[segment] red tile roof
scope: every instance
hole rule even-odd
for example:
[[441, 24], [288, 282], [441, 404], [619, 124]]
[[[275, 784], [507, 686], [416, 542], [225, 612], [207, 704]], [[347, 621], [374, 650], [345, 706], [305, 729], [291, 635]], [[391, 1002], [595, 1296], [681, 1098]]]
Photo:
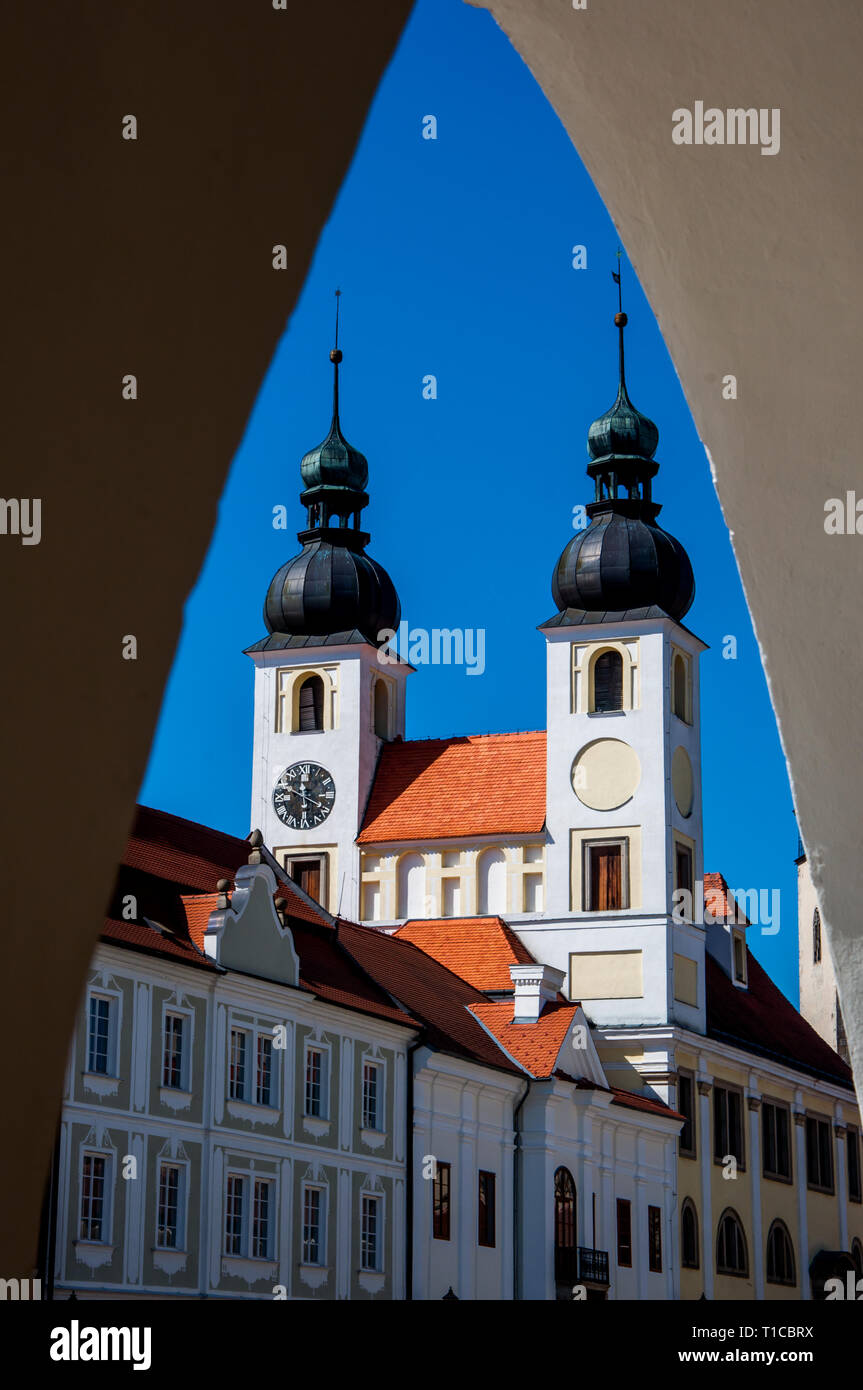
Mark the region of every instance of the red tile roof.
[[537, 1022], [532, 1024], [513, 1024], [513, 1004], [511, 1000], [502, 1002], [484, 1002], [471, 1005], [471, 1011], [514, 1059], [534, 1077], [551, 1077], [557, 1068], [558, 1057], [567, 1034], [575, 1019], [578, 1004], [554, 1002], [546, 1004]]
[[[152, 808], [139, 806], [123, 859], [123, 868], [176, 887], [178, 891], [173, 897], [198, 892], [214, 892], [220, 878], [232, 879], [237, 869], [248, 862], [250, 847], [248, 841]], [[326, 912], [309, 903], [292, 883], [279, 886], [277, 896], [290, 901], [289, 913], [291, 917], [330, 926], [331, 920]], [[157, 911], [145, 912], [141, 913], [159, 921]]]
[[[747, 950], [747, 989], [737, 987], [714, 958], [706, 954], [707, 1032], [718, 1040], [756, 1052], [792, 1067], [844, 1086], [853, 1087], [852, 1071], [800, 1014], [769, 977], [751, 953]], [[706, 905], [717, 919], [733, 915], [737, 903], [722, 874], [704, 874]], [[742, 923], [746, 921], [742, 913], [735, 919]]]
[[542, 731], [388, 743], [383, 745], [358, 843], [376, 843], [500, 834], [533, 834], [543, 830], [546, 807], [546, 735]]
[[196, 949], [194, 945], [180, 937], [161, 933], [143, 923], [106, 918], [100, 938], [110, 944], [120, 945], [143, 951], [147, 953], [170, 958], [195, 967], [215, 971], [219, 969], [215, 962]]
[[[408, 941], [387, 935], [375, 929], [339, 921], [338, 939], [356, 961], [425, 1025], [427, 1039], [432, 1047], [511, 1072], [520, 1071], [504, 1054], [470, 1011], [470, 1006], [485, 1003], [484, 996], [475, 988]], [[302, 948], [297, 947], [302, 961]]]
[[531, 964], [535, 959], [510, 927], [497, 916], [486, 917], [413, 920], [407, 922], [393, 935], [410, 942], [481, 991], [510, 990], [514, 987], [509, 972], [509, 964]]
[[219, 893], [214, 893], [191, 895], [181, 895], [181, 900], [186, 918], [187, 928], [190, 938], [200, 950], [204, 950], [204, 935], [206, 931], [211, 913], [216, 909]]

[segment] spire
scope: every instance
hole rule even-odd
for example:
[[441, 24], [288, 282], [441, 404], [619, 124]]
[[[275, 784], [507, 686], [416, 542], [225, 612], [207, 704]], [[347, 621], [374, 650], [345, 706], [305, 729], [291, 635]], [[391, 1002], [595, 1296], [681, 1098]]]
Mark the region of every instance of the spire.
[[331, 434], [335, 431], [341, 434], [338, 415], [339, 403], [339, 365], [344, 356], [338, 346], [339, 326], [339, 303], [342, 291], [338, 287], [335, 291], [336, 306], [335, 327], [335, 337], [334, 348], [329, 352], [330, 360], [334, 366], [333, 407], [333, 414], [331, 428]]
[[[636, 409], [629, 398], [625, 377], [625, 356], [624, 331], [629, 320], [622, 307], [621, 269], [619, 260], [617, 272], [612, 271], [612, 277], [618, 288], [619, 309], [614, 318], [619, 340], [619, 380], [617, 396], [611, 408], [592, 423], [588, 433], [588, 452], [592, 461], [588, 471], [595, 477], [594, 464], [605, 464], [603, 471], [615, 470], [617, 462], [625, 462], [624, 471], [631, 471], [635, 461], [641, 461], [642, 467], [651, 461], [658, 444], [659, 432], [653, 421]], [[657, 470], [653, 465], [651, 477]], [[618, 247], [618, 258], [622, 254]]]
[[622, 310], [621, 260], [622, 252], [619, 245], [616, 254], [618, 262], [618, 268], [617, 272], [612, 271], [612, 278], [617, 283], [619, 308], [614, 321], [619, 330], [619, 394], [627, 398], [625, 379], [624, 346], [624, 330], [628, 322], [627, 316]]

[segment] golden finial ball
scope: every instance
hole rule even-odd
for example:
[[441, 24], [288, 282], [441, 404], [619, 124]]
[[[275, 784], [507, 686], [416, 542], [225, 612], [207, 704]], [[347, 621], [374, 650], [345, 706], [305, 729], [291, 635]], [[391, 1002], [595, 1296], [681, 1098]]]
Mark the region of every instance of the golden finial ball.
[[614, 321], [616, 327], [624, 327], [627, 325], [628, 321], [627, 315], [623, 312], [619, 312], [615, 314]]
[[330, 361], [336, 364], [341, 363], [343, 355], [340, 349], [332, 349], [329, 355]]

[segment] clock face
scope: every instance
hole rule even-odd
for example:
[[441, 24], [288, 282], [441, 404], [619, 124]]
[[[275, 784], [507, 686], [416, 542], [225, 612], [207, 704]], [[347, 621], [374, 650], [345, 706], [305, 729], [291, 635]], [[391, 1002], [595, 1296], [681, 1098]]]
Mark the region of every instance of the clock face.
[[303, 830], [317, 827], [327, 818], [333, 807], [335, 799], [335, 782], [327, 770], [314, 762], [298, 762], [288, 767], [276, 781], [273, 792], [273, 804], [279, 818], [290, 828]]

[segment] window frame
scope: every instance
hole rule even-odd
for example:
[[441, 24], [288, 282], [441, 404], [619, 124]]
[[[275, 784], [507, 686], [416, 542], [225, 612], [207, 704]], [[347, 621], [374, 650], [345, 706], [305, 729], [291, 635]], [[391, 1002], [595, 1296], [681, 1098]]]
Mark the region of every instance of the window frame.
[[[84, 1074], [119, 1081], [119, 1039], [121, 1034], [122, 1000], [122, 992], [97, 985], [91, 985], [87, 990], [85, 1024], [85, 1061]], [[106, 1002], [108, 1006], [108, 1026], [105, 1071], [91, 1070], [92, 1051], [91, 1044], [91, 1002], [97, 1000]]]
[[[774, 1218], [769, 1227], [765, 1247], [765, 1282], [772, 1285], [791, 1288], [797, 1286], [797, 1263], [792, 1236], [785, 1222], [779, 1218]], [[790, 1278], [777, 1277], [774, 1264], [774, 1273], [771, 1275], [771, 1249], [775, 1249], [774, 1239], [777, 1234], [781, 1234], [787, 1244], [787, 1252], [790, 1257]]]
[[[716, 1229], [715, 1268], [716, 1274], [726, 1277], [749, 1279], [749, 1266], [748, 1245], [743, 1224], [736, 1210], [727, 1206], [721, 1213]], [[738, 1233], [743, 1256], [743, 1269], [736, 1269], [726, 1265], [720, 1265], [720, 1248], [722, 1241], [722, 1230], [726, 1221], [733, 1222], [735, 1228]]]
[[[115, 1154], [113, 1150], [98, 1149], [90, 1145], [83, 1145], [79, 1151], [78, 1178], [77, 1232], [76, 1243], [100, 1246], [112, 1246], [114, 1208], [114, 1168]], [[100, 1237], [96, 1239], [91, 1235], [81, 1235], [83, 1222], [85, 1163], [88, 1158], [102, 1160], [104, 1164], [101, 1200], [102, 1204]], [[91, 1224], [93, 1220], [91, 1215], [88, 1220]]]
[[[156, 1159], [155, 1208], [155, 1250], [183, 1252], [187, 1252], [188, 1182], [189, 1163], [185, 1160], [160, 1156]], [[176, 1207], [177, 1215], [176, 1221], [177, 1237], [176, 1243], [172, 1245], [163, 1242], [160, 1238], [160, 1230], [165, 1229], [160, 1226], [161, 1202], [162, 1172], [166, 1168], [175, 1169], [178, 1174], [177, 1197]]]
[[283, 855], [283, 867], [290, 878], [304, 891], [314, 898], [313, 894], [296, 879], [292, 871], [292, 866], [317, 863], [319, 872], [319, 897], [314, 899], [326, 908], [328, 900], [330, 868], [328, 851], [316, 849], [312, 852], [290, 852]]
[[[698, 1139], [697, 1130], [698, 1108], [696, 1101], [697, 1090], [695, 1076], [691, 1070], [682, 1067], [678, 1072], [678, 1102], [676, 1108], [680, 1113], [684, 1113], [680, 1091], [681, 1083], [687, 1082], [690, 1088], [691, 1110], [691, 1118], [686, 1116], [686, 1123], [681, 1129], [678, 1139], [678, 1151], [680, 1156], [696, 1159], [698, 1155]], [[692, 1144], [690, 1148], [684, 1148], [684, 1135], [687, 1124], [690, 1128]]]
[[[672, 714], [688, 727], [693, 727], [693, 699], [692, 656], [679, 647], [672, 646], [671, 650], [669, 702]], [[676, 665], [678, 658], [682, 662], [684, 674], [684, 714], [680, 713], [677, 707], [675, 677]]]
[[[277, 1026], [256, 1019], [252, 1022], [240, 1021], [231, 1018], [229, 1022], [226, 1078], [227, 1101], [254, 1106], [264, 1109], [278, 1110], [280, 1106], [280, 1090], [279, 1083], [280, 1067], [278, 1058], [281, 1049], [275, 1049], [273, 1027]], [[244, 1059], [244, 1081], [242, 1094], [237, 1093], [232, 1075], [233, 1063], [233, 1039], [235, 1034], [245, 1038]], [[260, 1098], [261, 1092], [259, 1081], [259, 1061], [260, 1045], [262, 1041], [270, 1043], [269, 1099], [265, 1101]]]
[[450, 1162], [435, 1159], [435, 1170], [431, 1186], [432, 1190], [432, 1237], [436, 1240], [451, 1241], [452, 1175], [452, 1166]]
[[[386, 1060], [366, 1052], [361, 1059], [361, 1129], [370, 1133], [386, 1134]], [[368, 1124], [369, 1113], [367, 1107], [366, 1069], [374, 1070], [376, 1074], [376, 1124]]]
[[[319, 1182], [303, 1182], [301, 1186], [300, 1201], [301, 1216], [300, 1237], [300, 1264], [312, 1268], [327, 1268], [328, 1210], [328, 1202], [329, 1190], [327, 1185]], [[317, 1242], [319, 1258], [315, 1260], [307, 1258], [308, 1250], [306, 1207], [306, 1197], [313, 1193], [318, 1195], [317, 1226]]]
[[[846, 1161], [848, 1200], [858, 1204], [863, 1202], [863, 1170], [861, 1170], [861, 1139], [859, 1127], [852, 1125], [848, 1125], [846, 1131]], [[857, 1178], [856, 1191], [852, 1195], [851, 1182], [851, 1168], [850, 1155], [853, 1151], [855, 1155], [856, 1170]]]
[[483, 1248], [496, 1249], [496, 1173], [490, 1170], [479, 1169], [477, 1180], [477, 1245]]
[[[360, 1189], [360, 1270], [364, 1273], [384, 1274], [384, 1236], [385, 1206], [383, 1193], [373, 1191], [369, 1189]], [[366, 1205], [374, 1206], [376, 1225], [374, 1234], [375, 1244], [375, 1263], [371, 1264], [367, 1262]]]
[[[589, 675], [589, 713], [601, 715], [610, 714], [620, 714], [626, 712], [625, 698], [626, 672], [626, 667], [623, 656], [615, 646], [603, 646], [593, 654], [590, 662]], [[600, 709], [597, 704], [596, 677], [597, 666], [604, 657], [612, 657], [617, 659], [619, 674], [619, 704]]]
[[[617, 1265], [622, 1268], [633, 1268], [632, 1217], [632, 1200], [618, 1197], [616, 1201], [616, 1243]], [[625, 1211], [625, 1222], [621, 1222], [621, 1217]], [[624, 1224], [626, 1228], [626, 1240], [623, 1236]], [[628, 1251], [628, 1258], [623, 1257]]]
[[[630, 865], [629, 836], [611, 836], [586, 837], [582, 842], [582, 911], [593, 913], [609, 913], [629, 910], [631, 898], [630, 885]], [[590, 906], [592, 890], [591, 849], [620, 847], [621, 903], [619, 907], [605, 908], [594, 908]]]
[[[680, 1250], [681, 1269], [692, 1269], [696, 1270], [700, 1268], [700, 1246], [698, 1212], [694, 1202], [691, 1198], [686, 1197], [681, 1205], [680, 1229], [681, 1251]], [[694, 1240], [694, 1257], [692, 1261], [686, 1259], [685, 1240], [686, 1218], [691, 1215], [692, 1221], [692, 1228]]]
[[663, 1273], [662, 1254], [662, 1207], [650, 1203], [647, 1208], [648, 1224], [648, 1269], [650, 1273]]
[[[771, 1097], [762, 1097], [760, 1117], [761, 1139], [761, 1175], [763, 1179], [793, 1185], [794, 1178], [793, 1149], [793, 1122], [790, 1103]], [[786, 1115], [787, 1174], [779, 1169], [771, 1170], [767, 1165], [768, 1128], [766, 1122], [766, 1114], [768, 1110], [777, 1113], [781, 1111]], [[778, 1125], [774, 1129], [776, 1150], [778, 1155]]]
[[821, 964], [823, 958], [822, 927], [819, 907], [816, 905], [813, 914], [812, 924], [813, 942], [813, 965]]
[[[327, 1121], [331, 1120], [331, 1049], [329, 1044], [320, 1041], [307, 1039], [304, 1044], [303, 1057], [303, 1114], [305, 1118]], [[309, 1108], [309, 1059], [312, 1052], [319, 1054], [321, 1058], [319, 1089], [320, 1096], [319, 1103], [320, 1108], [316, 1111]]]
[[[831, 1119], [818, 1112], [805, 1111], [806, 1184], [808, 1190], [820, 1192], [826, 1195], [835, 1195], [836, 1179], [836, 1162], [833, 1141], [833, 1123]], [[827, 1185], [812, 1180], [810, 1157], [810, 1125], [817, 1125], [818, 1178], [822, 1177], [821, 1168], [822, 1151], [821, 1142], [822, 1127], [827, 1129], [830, 1181]]]
[[[193, 1010], [165, 1001], [162, 1008], [162, 1072], [161, 1089], [181, 1092], [187, 1094], [191, 1093], [191, 1064], [194, 1035], [194, 1015]], [[179, 1019], [183, 1025], [181, 1036], [180, 1063], [180, 1083], [175, 1085], [165, 1079], [167, 1052], [167, 1025], [169, 1017]]]
[[[742, 1087], [714, 1078], [713, 1085], [713, 1156], [714, 1164], [721, 1165], [728, 1156], [735, 1157], [738, 1171], [746, 1171], [746, 1145], [744, 1097]], [[731, 1146], [729, 1097], [736, 1096], [739, 1109], [739, 1133], [741, 1154], [736, 1154]], [[718, 1153], [720, 1135], [716, 1120], [716, 1109], [718, 1095], [725, 1095], [725, 1125], [728, 1140], [723, 1153]]]
[[[223, 1205], [222, 1258], [250, 1260], [272, 1264], [278, 1260], [278, 1182], [276, 1175], [264, 1174], [253, 1169], [246, 1170], [230, 1166], [225, 1175]], [[265, 1185], [268, 1190], [268, 1253], [262, 1256], [254, 1253], [257, 1189]], [[232, 1238], [238, 1240], [239, 1250], [228, 1250], [228, 1212], [232, 1183], [241, 1183], [242, 1198], [239, 1234], [232, 1233]]]

